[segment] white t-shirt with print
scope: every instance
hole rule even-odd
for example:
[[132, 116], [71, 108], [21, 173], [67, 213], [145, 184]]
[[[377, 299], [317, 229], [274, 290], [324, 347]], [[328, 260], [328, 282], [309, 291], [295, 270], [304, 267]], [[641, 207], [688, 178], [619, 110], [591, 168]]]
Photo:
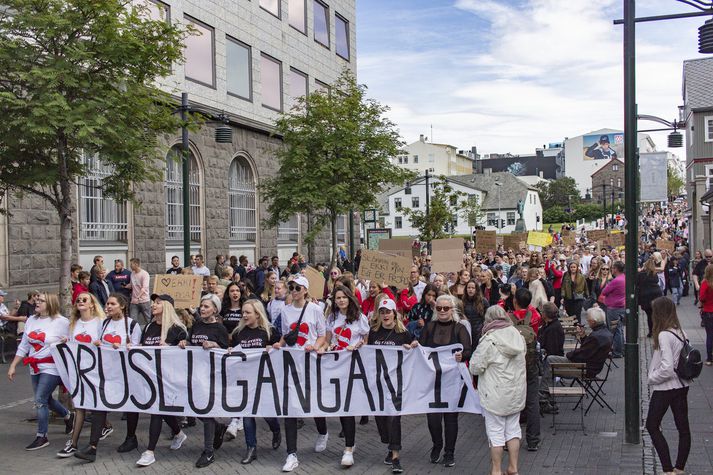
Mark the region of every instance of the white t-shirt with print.
[[[318, 338], [325, 335], [325, 319], [318, 305], [308, 301], [301, 323], [296, 346], [301, 347], [309, 346], [315, 344]], [[302, 312], [302, 308], [297, 308], [292, 304], [285, 306], [282, 310], [282, 319], [281, 326], [283, 335], [287, 334], [290, 330], [296, 326]]]
[[358, 319], [351, 323], [347, 323], [346, 317], [343, 313], [339, 312], [334, 319], [330, 317], [327, 323], [327, 330], [331, 335], [331, 344], [337, 351], [346, 349], [349, 346], [354, 346], [368, 335], [370, 330], [368, 319], [364, 314], [360, 314]]
[[[133, 321], [131, 318], [125, 317], [127, 321], [125, 323], [124, 319], [108, 321], [101, 334], [101, 343], [105, 346], [112, 346], [113, 343], [117, 343], [121, 346], [126, 346], [127, 338], [126, 328], [130, 329]], [[131, 345], [136, 346], [140, 345], [141, 335], [141, 326], [136, 322], [129, 338]]]
[[92, 343], [100, 338], [101, 327], [103, 322], [100, 318], [96, 317], [91, 320], [86, 322], [80, 319], [76, 321], [71, 331], [69, 341], [88, 344]]
[[[51, 356], [51, 346], [56, 343], [69, 336], [69, 320], [62, 316], [52, 317], [38, 317], [33, 315], [28, 318], [25, 324], [23, 336], [16, 353], [16, 356], [25, 357], [31, 357], [40, 360]], [[43, 373], [55, 375], [59, 375], [54, 363], [41, 363], [37, 365], [39, 373]], [[38, 374], [33, 371], [31, 366], [31, 374]]]

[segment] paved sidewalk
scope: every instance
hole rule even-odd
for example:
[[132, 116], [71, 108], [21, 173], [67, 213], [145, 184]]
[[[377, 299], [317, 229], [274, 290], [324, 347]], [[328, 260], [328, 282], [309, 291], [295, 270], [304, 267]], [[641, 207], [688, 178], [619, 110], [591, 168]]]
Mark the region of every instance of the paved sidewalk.
[[[594, 475], [654, 473], [654, 459], [650, 445], [631, 446], [623, 443], [624, 373], [623, 360], [616, 360], [620, 367], [614, 368], [606, 387], [607, 399], [617, 414], [594, 405], [586, 419], [587, 435], [576, 429], [558, 430], [556, 435], [552, 435], [549, 416], [542, 419], [542, 443], [539, 452], [520, 451], [521, 474], [559, 474]], [[65, 473], [84, 474], [134, 473], [140, 453], [119, 454], [114, 451], [124, 438], [125, 428], [118, 416], [111, 416], [116, 431], [100, 445], [98, 461], [93, 464], [85, 464], [75, 459], [57, 459], [54, 454], [62, 448], [66, 439], [59, 424], [53, 424], [50, 429], [51, 446], [36, 452], [27, 452], [22, 449], [33, 439], [35, 426], [25, 421], [32, 414], [30, 382], [24, 368], [13, 385], [3, 377], [0, 383], [0, 455], [2, 462], [0, 473], [27, 473], [28, 467], [33, 474]], [[407, 416], [403, 418], [403, 443], [402, 462], [406, 473], [460, 473], [489, 474], [489, 451], [481, 416], [465, 414], [460, 417], [460, 429], [456, 453], [456, 468], [450, 469], [427, 463], [431, 443], [424, 416]], [[713, 473], [712, 454], [708, 441], [713, 440], [712, 398], [713, 368], [705, 367], [703, 375], [691, 388], [690, 399], [693, 444], [688, 473], [697, 474]], [[197, 473], [278, 473], [284, 461], [284, 445], [277, 451], [268, 450], [270, 434], [264, 422], [258, 421], [258, 460], [251, 465], [240, 465], [245, 446], [242, 432], [235, 441], [226, 442], [216, 455], [216, 462]], [[329, 421], [330, 438], [327, 451], [316, 455], [312, 450], [316, 433], [313, 422], [309, 420], [299, 434], [300, 466], [295, 473], [327, 474], [338, 470], [344, 441], [336, 437], [339, 431], [339, 421]], [[168, 449], [169, 441], [161, 440], [156, 452], [157, 462], [149, 468], [141, 469], [141, 473], [192, 473], [197, 471], [193, 466], [202, 449], [202, 426], [200, 422], [195, 428], [188, 429], [189, 438], [180, 451], [173, 452]], [[367, 426], [357, 426], [355, 465], [349, 473], [387, 474], [391, 472], [382, 462], [386, 449], [380, 444], [373, 417]], [[682, 320], [693, 343], [703, 350], [704, 330], [698, 325], [696, 311], [689, 297], [680, 307]], [[578, 422], [579, 413], [564, 406], [558, 420], [565, 422]], [[142, 416], [138, 433], [142, 448], [147, 441], [148, 417]], [[647, 342], [642, 342], [642, 372], [646, 368]], [[675, 431], [665, 430], [671, 446], [675, 451]], [[85, 426], [79, 446], [86, 444], [89, 427]], [[672, 420], [668, 415], [664, 420], [665, 429], [673, 428]], [[647, 395], [644, 376], [641, 396]], [[0, 365], [4, 373], [7, 365]]]

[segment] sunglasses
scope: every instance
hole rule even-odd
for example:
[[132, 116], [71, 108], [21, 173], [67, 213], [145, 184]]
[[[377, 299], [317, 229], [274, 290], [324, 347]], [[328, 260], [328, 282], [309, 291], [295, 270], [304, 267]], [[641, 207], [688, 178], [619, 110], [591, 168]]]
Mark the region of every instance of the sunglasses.
[[604, 270], [608, 270], [611, 268], [607, 267], [603, 267], [600, 269]]
[[76, 301], [79, 303], [86, 303], [90, 302], [90, 299], [88, 298], [78, 298]]
[[453, 308], [454, 307], [448, 306], [437, 306], [435, 307], [438, 312], [446, 312]]
[[301, 291], [303, 287], [299, 285], [295, 284], [292, 284], [288, 286], [289, 291]]

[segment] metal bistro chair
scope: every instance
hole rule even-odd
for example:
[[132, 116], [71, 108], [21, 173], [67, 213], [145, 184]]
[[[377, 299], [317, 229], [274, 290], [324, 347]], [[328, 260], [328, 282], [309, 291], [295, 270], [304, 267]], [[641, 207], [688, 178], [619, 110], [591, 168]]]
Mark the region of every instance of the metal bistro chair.
[[[600, 373], [604, 373], [603, 377], [596, 375], [591, 377], [585, 374], [584, 379], [580, 381], [588, 395], [592, 398], [584, 413], [586, 416], [595, 401], [602, 408], [607, 407], [612, 413], [616, 414], [616, 412], [607, 402], [603, 397], [607, 395], [603, 388], [608, 379], [611, 369], [614, 364], [610, 353], [608, 358], [605, 362], [605, 366]], [[578, 405], [582, 403], [582, 399], [579, 400]]]
[[[582, 383], [586, 376], [586, 363], [550, 363], [552, 379], [551, 386], [548, 387], [549, 394], [553, 403], [558, 403], [563, 400], [568, 401], [576, 398], [576, 402], [580, 409], [580, 424], [584, 435], [587, 435], [584, 420], [584, 415], [583, 404], [579, 404], [588, 395]], [[564, 379], [572, 379], [572, 385], [568, 386], [556, 384], [557, 378]], [[552, 421], [553, 435], [556, 434], [556, 411], [552, 411]]]

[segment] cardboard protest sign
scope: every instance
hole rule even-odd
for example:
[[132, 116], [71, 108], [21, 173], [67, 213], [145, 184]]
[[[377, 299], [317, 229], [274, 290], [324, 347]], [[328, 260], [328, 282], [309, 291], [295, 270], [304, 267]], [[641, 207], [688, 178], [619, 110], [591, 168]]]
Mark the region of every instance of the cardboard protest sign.
[[154, 288], [153, 293], [161, 295], [166, 294], [172, 297], [175, 303], [175, 308], [181, 308], [198, 307], [200, 304], [203, 276], [189, 275], [158, 274], [154, 276]]
[[309, 285], [308, 294], [313, 298], [318, 299], [322, 299], [324, 290], [325, 283], [325, 279], [322, 273], [321, 273], [316, 269], [310, 266], [307, 266], [304, 271], [304, 276], [308, 279]]
[[528, 233], [527, 244], [529, 245], [539, 247], [545, 247], [551, 244], [552, 240], [552, 236], [546, 232], [539, 232], [531, 231]]
[[408, 285], [411, 267], [412, 267], [412, 259], [407, 257], [395, 256], [376, 251], [366, 250], [362, 250], [362, 256], [359, 271], [359, 278], [366, 280], [374, 281], [380, 284], [383, 282], [389, 285], [393, 285], [399, 288], [406, 288]]
[[497, 235], [496, 231], [477, 230], [475, 234], [475, 250], [480, 253], [486, 253], [490, 251], [497, 251]]
[[565, 246], [573, 247], [576, 246], [576, 236], [572, 233], [570, 233], [570, 234], [562, 236], [562, 241]]
[[464, 252], [464, 241], [460, 238], [453, 238], [451, 239], [439, 239], [431, 242], [432, 252], [432, 261], [431, 272], [456, 272], [460, 270], [463, 264]]
[[408, 239], [380, 239], [378, 242], [378, 251], [403, 257], [412, 257], [413, 252], [412, 249], [412, 242]]
[[505, 250], [511, 249], [515, 251], [525, 247], [522, 243], [527, 241], [527, 233], [513, 233], [510, 235], [503, 235], [503, 243]]
[[666, 250], [672, 253], [675, 249], [675, 243], [672, 241], [661, 239], [660, 238], [656, 240], [656, 248], [659, 250]]
[[587, 231], [587, 237], [590, 242], [602, 240], [606, 238], [608, 234], [607, 230], [599, 229], [593, 229], [595, 230], [591, 230]]
[[618, 233], [614, 233], [609, 236], [609, 245], [613, 247], [616, 247], [621, 246], [625, 244], [625, 234], [620, 232]]

